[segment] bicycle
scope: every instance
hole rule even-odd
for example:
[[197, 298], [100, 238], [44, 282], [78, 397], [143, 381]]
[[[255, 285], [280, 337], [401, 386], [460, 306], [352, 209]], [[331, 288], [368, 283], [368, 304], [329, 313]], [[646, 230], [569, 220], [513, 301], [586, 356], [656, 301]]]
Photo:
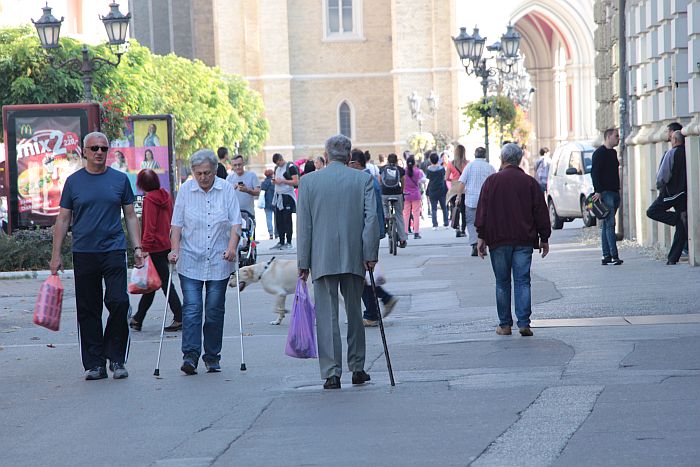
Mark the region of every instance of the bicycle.
[[387, 227], [387, 231], [389, 242], [389, 253], [392, 255], [397, 255], [398, 246], [399, 240], [397, 224], [396, 219], [396, 210], [395, 206], [399, 199], [395, 197], [389, 197], [385, 199], [389, 203], [387, 219], [386, 218]]

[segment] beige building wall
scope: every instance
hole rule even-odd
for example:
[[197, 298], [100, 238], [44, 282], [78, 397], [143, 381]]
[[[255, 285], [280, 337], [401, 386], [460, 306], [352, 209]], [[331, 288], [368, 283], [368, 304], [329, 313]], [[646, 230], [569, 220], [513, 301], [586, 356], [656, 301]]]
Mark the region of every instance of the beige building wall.
[[[620, 156], [622, 164], [622, 203], [621, 224], [624, 236], [646, 246], [655, 246], [668, 251], [672, 240], [672, 228], [646, 218], [646, 210], [658, 195], [656, 188], [656, 173], [663, 154], [669, 148], [664, 127], [675, 120], [684, 126], [688, 188], [689, 260], [692, 266], [700, 263], [700, 164], [700, 96], [700, 0], [675, 1], [659, 0], [596, 0], [594, 9], [597, 26], [595, 44], [598, 53], [596, 59], [596, 98], [598, 105], [596, 122], [599, 132], [610, 126], [622, 127], [626, 146], [622, 148]], [[621, 46], [625, 47], [627, 59], [621, 64], [618, 55]], [[620, 77], [627, 78], [627, 89], [624, 93], [620, 88]], [[624, 34], [618, 23], [621, 13], [625, 20]]]

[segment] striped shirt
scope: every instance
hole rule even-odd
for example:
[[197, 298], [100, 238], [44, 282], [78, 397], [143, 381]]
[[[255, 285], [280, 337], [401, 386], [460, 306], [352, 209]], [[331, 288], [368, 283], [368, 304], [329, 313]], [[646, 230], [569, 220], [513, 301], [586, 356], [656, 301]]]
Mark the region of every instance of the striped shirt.
[[465, 185], [465, 201], [466, 207], [475, 208], [478, 206], [479, 197], [482, 186], [485, 180], [492, 174], [496, 172], [493, 166], [483, 158], [475, 158], [472, 162], [467, 165], [459, 179], [459, 181]]
[[234, 262], [227, 261], [222, 257], [228, 246], [231, 228], [235, 225], [240, 226], [242, 221], [238, 201], [233, 187], [223, 179], [215, 177], [214, 184], [208, 192], [204, 192], [195, 180], [186, 181], [180, 189], [175, 203], [171, 225], [182, 228], [181, 244], [177, 266], [178, 272], [188, 278], [203, 281], [227, 279], [235, 267]]

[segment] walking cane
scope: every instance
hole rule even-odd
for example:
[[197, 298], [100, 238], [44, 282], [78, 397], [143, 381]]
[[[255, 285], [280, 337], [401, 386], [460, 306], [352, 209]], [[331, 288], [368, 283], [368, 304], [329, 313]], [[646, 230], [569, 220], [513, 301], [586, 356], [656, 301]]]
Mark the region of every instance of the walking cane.
[[382, 340], [385, 356], [386, 361], [389, 374], [391, 386], [395, 386], [395, 383], [391, 363], [387, 345], [381, 313], [379, 305], [379, 301], [376, 290], [376, 286], [374, 277], [373, 272], [373, 268], [369, 268], [368, 273], [369, 271], [370, 280], [375, 302], [377, 313], [379, 318], [379, 322], [380, 332]]
[[154, 376], [159, 377], [159, 367], [161, 355], [162, 346], [164, 334], [164, 330], [169, 303], [169, 299], [170, 291], [172, 286], [173, 268], [173, 264], [169, 262], [169, 272], [168, 287], [166, 293], [166, 302], [161, 329], [160, 340], [157, 359], [156, 367], [154, 371]]
[[239, 323], [240, 342], [241, 352], [241, 362], [240, 371], [246, 371], [246, 367], [244, 354], [243, 331], [242, 321], [241, 306], [240, 295], [239, 272], [239, 264], [240, 260], [237, 254], [236, 263], [236, 282], [237, 300]]

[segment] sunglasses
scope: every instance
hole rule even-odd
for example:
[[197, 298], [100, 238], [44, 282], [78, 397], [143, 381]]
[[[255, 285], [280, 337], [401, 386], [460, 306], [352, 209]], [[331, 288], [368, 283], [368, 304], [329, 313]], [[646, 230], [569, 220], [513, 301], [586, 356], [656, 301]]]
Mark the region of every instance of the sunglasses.
[[105, 153], [109, 151], [109, 147], [107, 146], [101, 146], [96, 145], [92, 146], [89, 146], [89, 149], [94, 152], [96, 152], [99, 150], [100, 150]]

